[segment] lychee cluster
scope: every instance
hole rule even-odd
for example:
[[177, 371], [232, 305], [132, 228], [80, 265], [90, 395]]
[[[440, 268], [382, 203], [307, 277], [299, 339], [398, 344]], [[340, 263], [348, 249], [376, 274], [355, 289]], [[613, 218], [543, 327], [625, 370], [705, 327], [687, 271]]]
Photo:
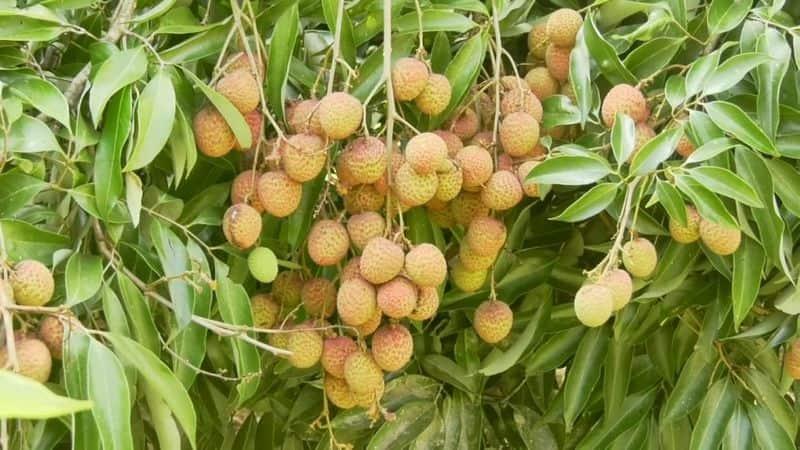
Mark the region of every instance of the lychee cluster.
[[413, 101], [419, 111], [427, 115], [433, 116], [438, 115], [445, 111], [451, 100], [452, 90], [449, 80], [441, 74], [431, 73], [426, 63], [418, 59], [410, 57], [405, 57], [398, 60], [394, 65], [391, 73], [394, 96], [397, 100], [405, 102]]
[[701, 217], [697, 210], [692, 206], [686, 206], [687, 223], [685, 225], [680, 223], [676, 220], [670, 218], [669, 223], [669, 230], [672, 238], [677, 242], [684, 244], [688, 244], [701, 240], [704, 245], [713, 253], [720, 256], [726, 256], [735, 253], [741, 243], [741, 231], [737, 228], [714, 222]]
[[551, 13], [546, 19], [534, 24], [528, 36], [529, 60], [534, 63], [534, 67], [525, 75], [525, 81], [531, 91], [542, 101], [550, 96], [559, 94], [573, 97], [569, 80], [569, 72], [570, 56], [576, 42], [577, 36], [583, 24], [583, 19], [579, 12], [568, 8], [562, 8]]

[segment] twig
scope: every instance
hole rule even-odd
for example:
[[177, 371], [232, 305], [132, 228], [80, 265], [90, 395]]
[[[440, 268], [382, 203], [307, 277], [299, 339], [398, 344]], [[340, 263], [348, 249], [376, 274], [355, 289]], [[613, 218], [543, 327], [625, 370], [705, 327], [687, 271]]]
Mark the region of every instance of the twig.
[[[392, 170], [393, 136], [394, 120], [396, 115], [395, 108], [395, 101], [391, 79], [392, 47], [392, 4], [391, 0], [383, 0], [384, 15], [383, 38], [383, 70], [382, 81], [386, 86], [386, 94], [387, 102], [385, 139], [386, 153], [386, 168], [387, 186], [391, 186], [392, 182]], [[391, 220], [392, 216], [391, 209], [391, 188], [388, 188], [386, 195], [386, 230], [391, 229]]]
[[327, 87], [327, 93], [330, 94], [333, 90], [336, 72], [336, 66], [339, 60], [340, 50], [340, 44], [342, 24], [344, 12], [344, 0], [339, 0], [337, 10], [336, 27], [334, 31], [333, 53], [332, 54], [331, 65]]

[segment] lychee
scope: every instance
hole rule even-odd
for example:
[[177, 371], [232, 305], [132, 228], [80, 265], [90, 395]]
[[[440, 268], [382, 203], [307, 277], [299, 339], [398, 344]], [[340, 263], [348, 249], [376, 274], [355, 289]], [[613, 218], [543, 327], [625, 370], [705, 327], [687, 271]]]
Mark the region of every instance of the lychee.
[[412, 313], [408, 315], [408, 318], [412, 320], [422, 321], [430, 319], [436, 314], [440, 302], [438, 290], [437, 288], [430, 287], [428, 288], [420, 288], [418, 291], [418, 296], [417, 303]]
[[293, 133], [310, 133], [322, 136], [324, 132], [321, 126], [317, 112], [319, 104], [319, 101], [315, 99], [307, 99], [291, 104], [286, 113], [287, 117], [288, 132]]
[[453, 119], [447, 122], [445, 126], [461, 140], [466, 140], [472, 138], [480, 129], [481, 122], [480, 117], [472, 108], [465, 108]]
[[796, 339], [787, 346], [784, 358], [784, 362], [788, 375], [795, 380], [800, 379], [800, 339]]
[[400, 101], [409, 101], [414, 99], [422, 93], [427, 84], [429, 76], [429, 70], [425, 63], [416, 58], [408, 57], [403, 57], [394, 63], [391, 74], [392, 78], [392, 85], [395, 98]]
[[500, 78], [500, 82], [502, 90], [507, 91], [518, 89], [528, 89], [527, 84], [524, 79], [515, 75], [505, 75]]
[[481, 270], [471, 271], [466, 269], [460, 261], [456, 260], [456, 262], [452, 265], [450, 275], [451, 282], [460, 290], [464, 292], [473, 292], [479, 290], [485, 282], [488, 275], [488, 270]]
[[430, 74], [423, 90], [414, 100], [417, 107], [422, 113], [433, 116], [442, 113], [447, 107], [451, 100], [452, 90], [450, 82], [445, 76], [438, 74]]
[[537, 67], [530, 70], [525, 76], [525, 80], [529, 88], [538, 99], [542, 101], [551, 96], [559, 93], [560, 87], [559, 81], [552, 76], [546, 67]]
[[497, 168], [497, 171], [512, 171], [514, 164], [514, 159], [507, 153], [502, 153], [497, 156], [497, 160], [496, 164]]
[[361, 257], [357, 256], [350, 259], [345, 265], [342, 269], [340, 275], [340, 282], [342, 282], [353, 279], [363, 279], [360, 273], [360, 258]]
[[474, 253], [481, 256], [492, 255], [496, 255], [504, 245], [507, 234], [506, 228], [502, 221], [491, 217], [477, 217], [469, 225], [464, 240], [470, 247]]
[[[232, 55], [226, 60], [225, 69], [226, 73], [230, 73], [241, 69], [245, 69], [251, 72], [256, 77], [263, 80], [265, 71], [265, 64], [258, 54], [252, 54], [252, 62], [246, 52], [239, 52]], [[256, 67], [252, 67], [254, 63]]]
[[430, 200], [436, 194], [438, 187], [438, 178], [436, 173], [421, 174], [415, 171], [407, 161], [399, 169], [394, 180], [394, 191], [400, 201], [409, 206], [418, 206], [423, 204]]
[[350, 243], [347, 230], [344, 225], [334, 220], [327, 219], [318, 221], [312, 226], [308, 236], [308, 251], [311, 258], [318, 266], [328, 266], [337, 264], [348, 252]]
[[272, 328], [278, 321], [280, 315], [281, 305], [274, 299], [273, 295], [263, 293], [261, 294], [256, 294], [250, 298], [250, 303], [253, 315], [254, 322], [254, 327], [266, 329]]
[[410, 360], [413, 353], [413, 338], [407, 328], [399, 324], [389, 324], [378, 329], [373, 335], [371, 349], [374, 360], [381, 369], [388, 372], [393, 372], [402, 369]]
[[355, 407], [357, 403], [356, 397], [344, 379], [329, 375], [324, 377], [324, 390], [328, 400], [337, 407], [344, 409], [349, 409]]
[[515, 206], [522, 200], [523, 194], [522, 187], [516, 175], [510, 171], [502, 170], [494, 173], [486, 183], [481, 193], [481, 200], [491, 209], [501, 211], [509, 209]]
[[705, 219], [701, 219], [699, 227], [700, 238], [705, 246], [714, 253], [721, 256], [731, 255], [738, 249], [741, 242], [741, 232], [739, 229], [725, 225], [715, 223]]
[[386, 147], [380, 139], [373, 137], [359, 137], [351, 142], [343, 153], [339, 157], [341, 164], [355, 183], [356, 184], [363, 184], [374, 183], [385, 173], [387, 161]]
[[[49, 379], [52, 367], [52, 358], [47, 346], [41, 340], [27, 337], [15, 338], [15, 348], [18, 367], [17, 373], [30, 378], [41, 383], [45, 382]], [[0, 367], [6, 367], [13, 369], [9, 363], [8, 356], [8, 348], [5, 346], [0, 349]]]
[[534, 23], [528, 35], [527, 40], [529, 52], [538, 60], [544, 60], [547, 46], [548, 44], [547, 21], [544, 20]]
[[235, 141], [234, 149], [244, 152], [256, 148], [261, 140], [263, 123], [263, 113], [256, 109], [245, 114], [244, 118], [251, 132], [251, 146], [247, 148], [242, 147], [238, 141]]
[[344, 377], [350, 389], [357, 394], [361, 394], [374, 393], [383, 387], [383, 372], [370, 354], [360, 351], [348, 356], [345, 362]]
[[322, 354], [323, 346], [323, 341], [319, 332], [311, 329], [303, 329], [301, 325], [300, 329], [289, 334], [286, 349], [292, 353], [288, 358], [289, 363], [296, 368], [308, 368], [313, 366], [319, 361]]
[[446, 160], [443, 165], [447, 170], [442, 170], [437, 173], [438, 180], [436, 193], [433, 200], [437, 200], [441, 202], [448, 202], [457, 196], [461, 190], [463, 182], [463, 173], [460, 167], [458, 167], [452, 160]]
[[493, 344], [501, 341], [510, 333], [513, 323], [513, 313], [507, 303], [496, 300], [487, 300], [482, 303], [476, 308], [473, 323], [473, 327], [482, 340], [490, 344]]
[[226, 74], [217, 82], [216, 90], [225, 97], [243, 114], [253, 111], [258, 106], [260, 99], [260, 87], [258, 82], [250, 71], [245, 69], [239, 69]]
[[256, 192], [253, 187], [260, 176], [260, 173], [250, 170], [246, 170], [235, 177], [231, 186], [231, 204], [245, 203], [245, 202], [254, 208], [257, 212], [261, 213], [264, 209], [259, 200]]
[[654, 272], [657, 262], [657, 254], [655, 246], [647, 239], [639, 237], [632, 240], [623, 245], [622, 252], [623, 263], [627, 271], [633, 276], [639, 278], [646, 278]]
[[634, 153], [640, 149], [648, 142], [656, 136], [656, 132], [651, 126], [646, 123], [636, 123], [635, 130]]
[[321, 363], [324, 369], [330, 374], [337, 378], [344, 378], [344, 369], [346, 358], [352, 354], [359, 351], [358, 346], [354, 340], [345, 336], [333, 336], [325, 339], [323, 343], [323, 350], [321, 358]]
[[362, 252], [359, 268], [362, 277], [373, 284], [382, 284], [396, 277], [401, 271], [404, 265], [404, 253], [401, 247], [388, 239], [381, 237], [376, 237], [369, 241]]
[[337, 312], [342, 322], [348, 325], [355, 326], [363, 324], [372, 317], [377, 306], [376, 293], [375, 288], [368, 282], [360, 278], [353, 278], [341, 283], [337, 295]]
[[488, 150], [494, 148], [494, 139], [492, 131], [481, 131], [476, 134], [473, 138], [468, 141], [468, 145], [474, 145], [482, 148]]
[[363, 110], [362, 105], [359, 100], [351, 95], [344, 92], [335, 92], [325, 96], [320, 102], [317, 112], [320, 124], [325, 134], [330, 138], [336, 140], [340, 140], [349, 137], [356, 132], [361, 125], [363, 114]]
[[63, 355], [63, 349], [65, 334], [65, 326], [62, 320], [65, 320], [67, 326], [77, 328], [77, 324], [71, 324], [70, 322], [78, 320], [73, 318], [67, 319], [61, 319], [55, 316], [47, 316], [40, 322], [39, 326], [38, 335], [40, 339], [47, 347], [51, 355], [55, 359], [61, 359]]
[[497, 254], [484, 255], [484, 256], [475, 254], [471, 249], [469, 245], [463, 244], [459, 250], [459, 260], [466, 270], [471, 271], [484, 271], [489, 269], [494, 263], [497, 257]]
[[517, 168], [517, 175], [523, 189], [523, 191], [527, 196], [535, 198], [540, 196], [540, 192], [539, 185], [532, 181], [526, 180], [531, 171], [540, 162], [536, 161], [526, 161]]
[[425, 175], [431, 174], [439, 168], [447, 156], [448, 152], [447, 145], [443, 139], [436, 134], [431, 132], [426, 132], [415, 136], [410, 139], [406, 145], [405, 154], [406, 161], [417, 174]]
[[523, 81], [522, 88], [518, 87], [510, 90], [504, 94], [501, 103], [501, 111], [503, 116], [516, 112], [526, 112], [535, 118], [537, 122], [541, 122], [543, 118], [543, 108], [540, 101], [528, 88], [527, 83]]
[[607, 322], [611, 315], [614, 305], [612, 292], [608, 287], [597, 284], [586, 284], [577, 291], [574, 301], [574, 310], [579, 321], [584, 325], [588, 327], [597, 327]]
[[325, 278], [319, 277], [309, 279], [305, 282], [301, 291], [301, 299], [305, 309], [310, 316], [328, 318], [334, 314], [336, 306], [337, 289], [331, 281]]
[[499, 132], [499, 139], [504, 151], [509, 155], [513, 157], [521, 157], [531, 152], [538, 142], [540, 135], [540, 131], [539, 124], [533, 116], [525, 112], [520, 111], [509, 114], [504, 118], [500, 125]]
[[427, 243], [422, 243], [411, 249], [405, 257], [405, 270], [408, 277], [416, 284], [421, 287], [435, 287], [440, 285], [445, 281], [447, 273], [447, 265], [444, 256], [439, 248], [434, 245]]
[[632, 296], [633, 288], [632, 280], [629, 274], [625, 271], [621, 269], [614, 269], [605, 273], [595, 284], [606, 287], [611, 291], [613, 304], [612, 311], [618, 311], [628, 304]]
[[277, 327], [281, 332], [271, 333], [267, 335], [267, 339], [269, 344], [274, 347], [281, 349], [286, 349], [288, 344], [289, 331], [294, 329], [295, 325], [290, 319], [286, 321], [281, 323], [276, 323]]
[[491, 154], [485, 149], [481, 147], [473, 145], [469, 145], [460, 150], [455, 157], [456, 163], [461, 167], [463, 175], [463, 188], [478, 188], [489, 179], [493, 171], [493, 162]]
[[236, 142], [236, 139], [231, 129], [223, 117], [214, 106], [208, 105], [202, 109], [194, 116], [193, 125], [195, 140], [199, 150], [208, 157], [220, 157], [225, 155], [233, 149]]
[[266, 172], [259, 177], [256, 188], [259, 201], [263, 206], [266, 212], [276, 217], [286, 217], [293, 213], [298, 207], [302, 198], [302, 185], [288, 176], [285, 172], [276, 170]]
[[278, 271], [278, 265], [276, 256], [272, 250], [266, 247], [259, 247], [252, 250], [248, 255], [247, 259], [249, 271], [255, 279], [263, 283], [269, 283], [273, 281], [277, 275]]
[[576, 37], [583, 23], [582, 17], [578, 11], [568, 8], [562, 8], [551, 13], [548, 17], [546, 28], [548, 40], [554, 44], [563, 47], [573, 47], [576, 41]]
[[350, 214], [357, 214], [365, 212], [372, 212], [379, 211], [385, 203], [385, 194], [380, 193], [373, 184], [369, 184], [355, 186], [343, 195], [343, 200], [346, 211]]
[[452, 157], [463, 147], [463, 143], [461, 139], [451, 131], [443, 130], [436, 130], [432, 132], [436, 134], [445, 141], [448, 151], [448, 156]]
[[571, 49], [570, 47], [561, 47], [551, 43], [547, 46], [545, 57], [546, 66], [552, 77], [561, 82], [566, 82], [569, 77], [569, 68]]
[[373, 315], [365, 322], [359, 325], [356, 325], [355, 328], [357, 333], [356, 335], [362, 338], [364, 338], [370, 335], [375, 332], [382, 322], [383, 314], [380, 308], [375, 308]]
[[377, 294], [377, 302], [378, 306], [385, 315], [391, 318], [397, 319], [401, 319], [408, 316], [414, 309], [416, 305], [418, 296], [416, 287], [412, 282], [405, 278], [401, 277], [397, 277], [378, 287]]
[[460, 225], [467, 226], [474, 218], [488, 216], [490, 211], [489, 207], [485, 205], [481, 199], [480, 193], [466, 192], [460, 192], [450, 203], [450, 211], [455, 222]]
[[627, 84], [618, 84], [611, 88], [604, 98], [601, 109], [601, 113], [603, 121], [608, 127], [612, 127], [617, 113], [627, 114], [633, 121], [637, 123], [645, 121], [649, 114], [645, 97], [637, 88]]
[[254, 245], [260, 236], [262, 227], [262, 220], [261, 216], [256, 209], [244, 203], [241, 203], [230, 206], [223, 217], [222, 226], [224, 235], [230, 244], [240, 249], [247, 249]]
[[384, 232], [386, 221], [380, 214], [373, 212], [365, 212], [354, 215], [348, 220], [347, 229], [351, 241], [354, 247], [359, 250], [363, 249], [370, 240], [375, 237], [382, 236]]
[[428, 216], [432, 223], [436, 224], [439, 228], [450, 228], [455, 227], [456, 223], [448, 204], [444, 209], [434, 209], [429, 206], [426, 206], [426, 209]]
[[690, 140], [686, 134], [683, 134], [679, 140], [677, 145], [676, 152], [684, 158], [688, 158], [696, 149], [694, 143]]
[[325, 166], [327, 159], [327, 151], [325, 147], [325, 143], [322, 138], [314, 134], [304, 133], [290, 136], [281, 146], [281, 161], [284, 171], [289, 177], [298, 182], [306, 182], [315, 178], [322, 170]]
[[10, 283], [13, 290], [13, 296], [16, 303], [25, 306], [41, 306], [47, 304], [52, 298], [55, 286], [53, 276], [47, 267], [39, 261], [33, 260], [23, 260], [15, 265], [10, 277]]
[[672, 218], [669, 219], [669, 230], [672, 238], [677, 242], [684, 244], [695, 242], [700, 238], [700, 227], [701, 217], [694, 206], [686, 206], [685, 210], [686, 214], [687, 222], [685, 226], [681, 224], [676, 220]]
[[293, 308], [301, 302], [301, 293], [304, 282], [301, 273], [297, 271], [283, 271], [278, 274], [272, 284], [272, 294], [277, 301], [284, 306], [284, 311]]

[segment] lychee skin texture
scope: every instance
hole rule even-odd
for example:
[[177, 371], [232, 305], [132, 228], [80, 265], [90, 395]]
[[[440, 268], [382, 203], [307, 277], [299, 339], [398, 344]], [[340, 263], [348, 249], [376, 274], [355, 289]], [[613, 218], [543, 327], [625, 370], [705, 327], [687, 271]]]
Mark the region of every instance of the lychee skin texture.
[[633, 276], [639, 278], [647, 278], [654, 272], [657, 262], [657, 254], [655, 246], [647, 239], [641, 237], [632, 240], [623, 245], [622, 252], [623, 263], [627, 271]]
[[578, 11], [567, 8], [562, 8], [549, 15], [547, 22], [547, 36], [550, 42], [561, 47], [573, 47], [576, 41], [576, 37], [583, 23], [582, 17]]
[[54, 280], [52, 275], [48, 268], [40, 262], [35, 260], [23, 260], [15, 265], [10, 277], [10, 283], [13, 290], [15, 303], [26, 306], [41, 306], [47, 304], [52, 298], [54, 291]]
[[448, 152], [448, 157], [454, 157], [457, 152], [463, 147], [463, 143], [461, 139], [451, 131], [443, 130], [436, 130], [432, 132], [434, 133], [444, 140], [447, 146]]
[[244, 118], [251, 132], [251, 146], [247, 148], [242, 147], [237, 139], [235, 142], [234, 149], [244, 152], [256, 148], [258, 145], [262, 135], [263, 117], [262, 112], [256, 109], [244, 115]]
[[360, 273], [360, 256], [355, 256], [348, 261], [343, 268], [340, 273], [340, 282], [342, 283], [345, 281], [353, 279], [363, 279]]
[[701, 217], [694, 206], [687, 206], [686, 208], [687, 224], [684, 226], [677, 221], [671, 218], [669, 220], [669, 230], [672, 238], [677, 242], [684, 244], [695, 242], [700, 238], [700, 227]]
[[375, 361], [380, 368], [387, 372], [393, 372], [402, 369], [410, 360], [413, 353], [413, 338], [407, 328], [399, 324], [390, 324], [382, 327], [375, 332], [372, 338], [372, 354]]
[[273, 281], [277, 275], [278, 269], [277, 259], [273, 251], [267, 247], [258, 247], [249, 252], [247, 260], [248, 268], [253, 278], [263, 283], [269, 283]]
[[[18, 365], [19, 367], [17, 373], [30, 378], [41, 383], [46, 382], [50, 377], [52, 366], [52, 357], [46, 345], [41, 340], [33, 338], [21, 338], [15, 340], [15, 347]], [[0, 366], [4, 367], [8, 366], [8, 348], [5, 346], [0, 349]]]
[[363, 212], [350, 217], [347, 224], [347, 229], [352, 245], [361, 251], [371, 239], [383, 235], [385, 227], [385, 219], [379, 214], [375, 212]]
[[253, 61], [255, 64], [255, 71], [251, 64], [250, 57], [244, 52], [238, 52], [238, 53], [231, 55], [226, 62], [226, 66], [225, 70], [227, 74], [242, 69], [246, 69], [252, 74], [260, 79], [264, 77], [265, 65], [262, 59], [257, 55], [253, 55]]
[[466, 226], [474, 219], [478, 217], [484, 217], [488, 215], [490, 211], [488, 207], [482, 201], [479, 193], [467, 192], [462, 192], [450, 202], [450, 211], [456, 223]]
[[351, 142], [347, 147], [346, 151], [339, 156], [348, 173], [356, 184], [366, 184], [373, 183], [379, 180], [386, 171], [387, 159], [385, 143], [376, 137], [359, 137]]
[[236, 139], [231, 129], [221, 114], [213, 106], [209, 105], [199, 111], [195, 116], [193, 120], [193, 128], [195, 140], [198, 148], [204, 155], [211, 157], [221, 157], [229, 153], [234, 147], [236, 143]]
[[377, 291], [377, 302], [378, 306], [385, 315], [391, 318], [397, 319], [401, 319], [406, 317], [412, 313], [417, 303], [418, 296], [416, 287], [408, 279], [401, 277], [397, 277], [392, 280], [380, 286]]
[[226, 98], [243, 114], [253, 111], [258, 106], [260, 99], [260, 90], [259, 83], [250, 71], [245, 69], [239, 69], [231, 72], [223, 76], [216, 85], [216, 90]]
[[509, 209], [517, 205], [523, 199], [523, 192], [522, 187], [516, 175], [510, 171], [501, 170], [493, 174], [487, 182], [481, 193], [481, 198], [483, 202], [493, 210], [502, 211]]
[[394, 192], [398, 196], [400, 201], [411, 207], [424, 204], [434, 197], [438, 188], [438, 177], [435, 172], [424, 174], [417, 173], [407, 161], [400, 167], [394, 180]]
[[504, 151], [509, 155], [513, 157], [521, 157], [531, 152], [538, 142], [540, 135], [540, 131], [539, 124], [533, 116], [525, 112], [515, 112], [506, 116], [501, 123], [499, 130], [499, 138]]
[[245, 203], [245, 199], [248, 204], [254, 208], [257, 212], [262, 213], [264, 209], [259, 200], [256, 192], [253, 187], [256, 183], [260, 175], [257, 171], [255, 174], [252, 170], [247, 170], [237, 175], [234, 179], [231, 186], [231, 204]]
[[351, 390], [357, 394], [365, 394], [374, 393], [384, 385], [383, 372], [374, 360], [372, 356], [366, 353], [359, 351], [348, 356], [345, 363], [344, 378]]
[[559, 93], [560, 87], [559, 81], [552, 76], [546, 67], [537, 67], [530, 70], [525, 76], [525, 80], [529, 88], [540, 101], [542, 101], [551, 96]]
[[298, 305], [301, 301], [301, 293], [304, 282], [301, 274], [297, 271], [283, 271], [278, 274], [272, 284], [272, 293], [276, 300], [284, 306], [283, 310], [289, 310]]
[[482, 340], [490, 344], [494, 344], [501, 341], [510, 333], [513, 323], [513, 313], [509, 306], [504, 302], [496, 300], [488, 300], [480, 304], [476, 309], [473, 324], [475, 330]]
[[569, 64], [571, 51], [571, 47], [562, 47], [551, 44], [547, 48], [545, 58], [547, 68], [553, 78], [561, 82], [566, 82], [569, 77]]
[[250, 301], [255, 327], [260, 328], [269, 329], [277, 324], [280, 313], [281, 307], [271, 294], [257, 294], [251, 297]]
[[527, 41], [529, 52], [537, 59], [542, 60], [545, 58], [545, 54], [548, 43], [547, 25], [547, 21], [538, 21], [540, 22], [534, 23], [528, 35]]
[[460, 167], [456, 166], [452, 161], [448, 160], [445, 163], [448, 170], [437, 172], [438, 184], [434, 199], [440, 202], [448, 202], [457, 196], [461, 190], [463, 182], [463, 173]]
[[365, 247], [362, 253], [359, 267], [361, 276], [371, 283], [378, 285], [385, 283], [394, 278], [400, 273], [404, 265], [405, 256], [401, 247], [387, 239], [382, 237], [376, 237], [369, 241]]
[[287, 109], [287, 123], [290, 133], [310, 133], [322, 136], [324, 132], [321, 126], [317, 112], [319, 101], [314, 99], [306, 99], [293, 104]]
[[469, 225], [464, 240], [474, 253], [481, 256], [496, 255], [504, 245], [507, 235], [506, 227], [500, 220], [489, 217], [480, 217], [473, 220]]
[[439, 168], [447, 156], [448, 152], [447, 145], [443, 139], [436, 134], [431, 132], [425, 132], [411, 138], [406, 145], [405, 155], [407, 163], [413, 168], [415, 172], [421, 175], [427, 175], [432, 173]]
[[333, 282], [325, 278], [319, 277], [309, 279], [304, 284], [301, 293], [301, 299], [306, 310], [311, 317], [320, 317], [329, 318], [334, 314], [336, 307], [336, 302], [337, 290]]
[[788, 373], [794, 380], [800, 379], [800, 339], [796, 339], [787, 347], [784, 358], [784, 363]]
[[696, 149], [694, 143], [684, 134], [680, 139], [677, 145], [676, 152], [684, 158], [688, 158]]
[[721, 256], [731, 255], [738, 249], [741, 242], [741, 231], [736, 228], [729, 227], [725, 225], [717, 224], [701, 218], [699, 229], [700, 237], [705, 246], [714, 253]]
[[281, 218], [286, 217], [293, 213], [298, 207], [302, 198], [302, 185], [288, 176], [284, 171], [269, 171], [261, 175], [258, 180], [256, 188], [257, 193], [260, 203], [264, 206], [264, 210], [271, 215]]
[[350, 355], [359, 351], [358, 346], [354, 340], [345, 336], [333, 336], [325, 339], [323, 343], [323, 350], [321, 358], [321, 363], [324, 369], [330, 374], [337, 378], [344, 378], [344, 369], [346, 358]]
[[376, 293], [375, 289], [371, 284], [360, 278], [353, 278], [342, 283], [339, 288], [337, 295], [337, 311], [339, 316], [343, 323], [353, 326], [357, 326], [366, 322], [372, 317], [377, 306]]
[[501, 110], [503, 117], [515, 112], [526, 112], [535, 118], [537, 122], [541, 122], [543, 118], [543, 107], [540, 101], [528, 88], [527, 84], [523, 79], [522, 88], [516, 87], [505, 93], [501, 101]]
[[614, 304], [612, 291], [607, 287], [596, 284], [588, 284], [581, 287], [576, 294], [574, 302], [574, 310], [579, 321], [584, 325], [588, 327], [597, 327], [602, 325], [607, 322], [611, 315]]
[[349, 137], [355, 133], [361, 125], [363, 114], [363, 110], [360, 101], [351, 95], [343, 92], [335, 92], [325, 96], [320, 102], [317, 113], [319, 117], [320, 124], [326, 135], [330, 138], [336, 140], [340, 140]]
[[435, 316], [439, 306], [440, 300], [437, 288], [429, 287], [431, 288], [420, 288], [418, 292], [418, 297], [417, 304], [411, 314], [407, 317], [412, 320], [422, 321], [427, 320]]
[[492, 148], [494, 143], [493, 137], [493, 133], [490, 131], [481, 131], [474, 136], [468, 141], [467, 145], [474, 145], [482, 148], [488, 150]]
[[603, 121], [608, 127], [612, 127], [618, 112], [626, 114], [636, 123], [645, 121], [649, 115], [645, 98], [641, 91], [630, 85], [626, 84], [619, 84], [610, 89], [604, 98], [601, 109], [601, 114]]
[[451, 282], [460, 290], [464, 292], [474, 292], [480, 289], [485, 282], [488, 275], [488, 271], [484, 270], [471, 271], [466, 269], [460, 261], [456, 261], [451, 268], [450, 277]]
[[222, 224], [224, 235], [230, 244], [240, 249], [246, 249], [252, 247], [257, 241], [260, 236], [262, 227], [262, 220], [261, 216], [256, 209], [244, 203], [240, 203], [230, 206], [224, 215]]
[[493, 162], [491, 154], [483, 148], [475, 145], [469, 145], [460, 150], [456, 155], [455, 160], [462, 170], [463, 176], [463, 188], [477, 188], [487, 181], [493, 172]]
[[366, 322], [359, 325], [355, 326], [357, 332], [356, 335], [362, 338], [364, 338], [374, 333], [378, 328], [382, 322], [383, 314], [380, 308], [375, 308], [375, 311], [371, 317]]
[[323, 339], [317, 331], [309, 330], [299, 330], [289, 334], [286, 349], [292, 353], [288, 358], [290, 364], [297, 368], [308, 368], [313, 366], [319, 361], [322, 354], [323, 346]]
[[422, 93], [428, 81], [429, 75], [429, 71], [425, 63], [416, 58], [408, 57], [404, 57], [395, 62], [391, 72], [393, 89], [395, 98], [400, 101], [409, 101], [414, 99]]
[[428, 78], [427, 82], [422, 92], [414, 99], [417, 107], [422, 113], [433, 116], [442, 113], [447, 107], [451, 99], [452, 89], [449, 81], [445, 76], [438, 74], [431, 74]]
[[334, 220], [327, 219], [316, 222], [312, 227], [308, 236], [308, 251], [311, 258], [318, 266], [326, 266], [335, 265], [345, 257], [349, 249], [350, 242], [346, 228], [340, 223]]
[[447, 122], [446, 125], [447, 129], [456, 135], [460, 140], [467, 140], [473, 137], [480, 129], [481, 122], [480, 117], [472, 108], [465, 108], [455, 118]]
[[328, 400], [338, 408], [347, 409], [351, 409], [357, 405], [357, 401], [355, 396], [344, 379], [329, 375], [324, 377], [324, 390]]
[[39, 338], [47, 347], [51, 355], [55, 359], [61, 359], [63, 355], [63, 346], [65, 334], [65, 328], [60, 319], [54, 316], [46, 316], [40, 323], [38, 333]]
[[324, 140], [320, 137], [313, 134], [304, 133], [294, 135], [288, 138], [289, 139], [281, 144], [281, 160], [283, 169], [287, 175], [297, 182], [306, 182], [316, 178], [325, 166], [327, 159], [327, 153]]
[[385, 194], [380, 193], [372, 184], [357, 186], [351, 189], [343, 196], [344, 206], [348, 213], [354, 215], [365, 212], [375, 212], [380, 210], [383, 206], [385, 202]]
[[459, 260], [466, 270], [471, 271], [485, 271], [489, 269], [495, 261], [497, 256], [495, 254], [483, 256], [475, 254], [471, 249], [469, 245], [465, 244], [459, 248]]
[[613, 269], [602, 276], [595, 284], [606, 287], [611, 291], [613, 304], [612, 311], [617, 311], [621, 309], [629, 303], [632, 296], [633, 288], [632, 280], [629, 274], [625, 271], [621, 269]]
[[405, 258], [405, 271], [409, 278], [416, 284], [421, 287], [436, 287], [440, 285], [445, 281], [447, 273], [447, 265], [444, 256], [439, 248], [426, 242], [415, 247], [409, 251]]
[[530, 197], [535, 198], [540, 196], [540, 192], [539, 185], [532, 181], [528, 181], [527, 177], [535, 166], [540, 163], [537, 161], [526, 161], [517, 168], [517, 175], [525, 194]]

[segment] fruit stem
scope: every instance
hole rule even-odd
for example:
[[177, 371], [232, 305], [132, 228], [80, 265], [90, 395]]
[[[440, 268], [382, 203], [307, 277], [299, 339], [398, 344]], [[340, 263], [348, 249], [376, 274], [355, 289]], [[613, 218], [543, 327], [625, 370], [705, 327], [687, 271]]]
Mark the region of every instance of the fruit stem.
[[419, 0], [415, 0], [415, 7], [417, 16], [418, 26], [418, 46], [416, 54], [419, 59], [422, 59], [425, 55], [426, 52], [424, 46], [424, 32], [422, 20], [423, 15], [420, 4]]
[[495, 111], [492, 135], [492, 141], [494, 145], [494, 162], [497, 166], [497, 137], [499, 125], [500, 111], [500, 76], [502, 61], [502, 47], [497, 4], [496, 0], [492, 2], [492, 16], [495, 38], [494, 71], [495, 97]]
[[341, 33], [344, 10], [344, 0], [339, 0], [337, 10], [336, 26], [334, 33], [333, 51], [327, 89], [327, 93], [330, 94], [333, 90], [337, 63], [339, 62]]
[[[383, 73], [382, 77], [385, 84], [387, 102], [385, 135], [386, 157], [386, 175], [387, 183], [386, 204], [386, 231], [390, 230], [392, 217], [391, 210], [392, 162], [393, 144], [393, 131], [395, 115], [395, 101], [391, 79], [392, 47], [392, 4], [391, 0], [383, 0], [384, 17], [383, 34]], [[402, 222], [402, 212], [399, 212], [401, 215]]]
[[592, 273], [593, 275], [596, 270], [601, 269], [601, 275], [616, 267], [619, 259], [619, 255], [622, 245], [622, 240], [625, 234], [626, 227], [631, 211], [631, 206], [637, 185], [641, 181], [641, 177], [635, 177], [628, 186], [626, 192], [622, 209], [621, 210], [614, 242], [608, 254]]

